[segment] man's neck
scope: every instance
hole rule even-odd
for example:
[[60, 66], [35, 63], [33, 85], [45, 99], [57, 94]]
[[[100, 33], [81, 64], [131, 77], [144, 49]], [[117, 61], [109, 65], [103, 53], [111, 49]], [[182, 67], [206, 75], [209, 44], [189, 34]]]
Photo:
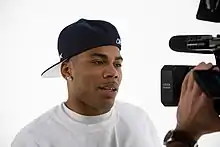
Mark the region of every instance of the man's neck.
[[76, 99], [71, 99], [69, 98], [65, 103], [66, 107], [75, 112], [81, 115], [88, 116], [95, 116], [104, 114], [110, 111], [110, 109], [100, 110], [99, 108], [99, 110], [95, 108], [90, 106], [83, 102]]

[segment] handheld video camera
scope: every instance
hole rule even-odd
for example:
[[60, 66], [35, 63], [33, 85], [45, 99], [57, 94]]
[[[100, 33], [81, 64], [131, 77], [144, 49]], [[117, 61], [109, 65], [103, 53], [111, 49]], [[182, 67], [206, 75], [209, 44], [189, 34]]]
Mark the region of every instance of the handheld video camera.
[[[182, 35], [178, 36], [175, 36], [170, 39], [169, 43], [169, 47], [173, 50], [179, 52], [193, 53], [204, 54], [212, 54], [215, 56], [216, 64], [214, 67], [218, 67], [220, 70], [220, 35], [215, 36], [209, 35]], [[186, 75], [191, 69], [196, 66], [176, 65], [164, 65], [161, 70], [161, 101], [164, 106], [169, 107], [173, 106], [177, 106], [179, 101], [181, 91], [182, 83]], [[220, 72], [212, 69], [207, 70], [197, 70], [193, 72], [194, 79], [202, 90], [208, 96], [213, 99], [214, 103], [214, 107], [217, 113], [220, 114]], [[207, 21], [218, 23], [220, 22], [220, 0], [201, 0], [199, 6], [196, 17], [198, 20]]]

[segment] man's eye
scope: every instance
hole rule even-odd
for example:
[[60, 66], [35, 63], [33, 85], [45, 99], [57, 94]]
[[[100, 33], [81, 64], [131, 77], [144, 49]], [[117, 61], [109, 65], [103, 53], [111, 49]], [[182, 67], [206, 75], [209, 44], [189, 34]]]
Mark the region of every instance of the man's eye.
[[105, 62], [101, 61], [93, 61], [92, 63], [99, 65], [103, 64]]
[[116, 67], [122, 67], [122, 64], [115, 64]]

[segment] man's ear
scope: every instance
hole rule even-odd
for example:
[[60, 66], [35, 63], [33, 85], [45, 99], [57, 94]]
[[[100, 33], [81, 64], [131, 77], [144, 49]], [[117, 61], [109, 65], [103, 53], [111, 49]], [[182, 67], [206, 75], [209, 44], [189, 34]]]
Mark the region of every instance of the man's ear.
[[71, 73], [71, 66], [69, 62], [68, 61], [64, 61], [61, 65], [61, 74], [63, 77], [63, 78], [67, 79], [67, 78], [72, 76]]

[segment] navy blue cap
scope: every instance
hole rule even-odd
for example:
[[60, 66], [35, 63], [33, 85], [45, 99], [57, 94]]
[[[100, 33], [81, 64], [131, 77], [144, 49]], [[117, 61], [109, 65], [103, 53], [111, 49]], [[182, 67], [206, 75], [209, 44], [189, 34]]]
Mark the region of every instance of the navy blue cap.
[[58, 50], [60, 61], [55, 64], [44, 71], [41, 75], [42, 77], [47, 78], [58, 77], [61, 75], [60, 72], [60, 66], [62, 62], [70, 58], [90, 49], [102, 46], [112, 45], [118, 47], [120, 51], [121, 49], [121, 39], [116, 27], [112, 24], [109, 22], [102, 20], [93, 20], [81, 19], [65, 27], [60, 33], [58, 39]]

